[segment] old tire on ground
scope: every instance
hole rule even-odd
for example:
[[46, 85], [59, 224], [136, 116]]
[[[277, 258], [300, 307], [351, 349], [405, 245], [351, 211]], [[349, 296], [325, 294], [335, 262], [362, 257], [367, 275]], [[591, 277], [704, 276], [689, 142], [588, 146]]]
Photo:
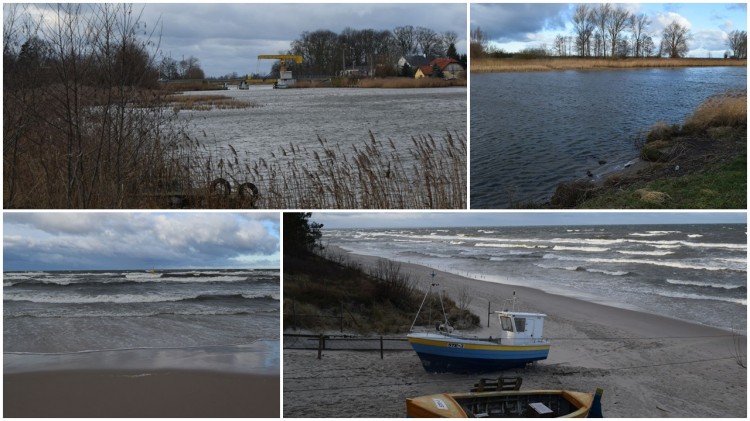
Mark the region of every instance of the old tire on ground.
[[241, 200], [247, 200], [250, 202], [251, 206], [255, 204], [259, 196], [259, 191], [256, 185], [250, 182], [246, 182], [241, 184], [238, 189], [238, 195]]
[[211, 194], [215, 194], [224, 197], [228, 197], [231, 193], [231, 186], [229, 182], [223, 178], [217, 178], [211, 183], [210, 190]]

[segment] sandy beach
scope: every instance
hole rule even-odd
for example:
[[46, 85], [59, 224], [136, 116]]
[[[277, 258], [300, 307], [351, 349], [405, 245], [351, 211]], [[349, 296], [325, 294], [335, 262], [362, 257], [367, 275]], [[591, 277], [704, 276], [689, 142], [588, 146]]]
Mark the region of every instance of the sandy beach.
[[152, 370], [129, 371], [111, 370], [69, 370], [8, 374], [4, 374], [3, 417], [239, 417], [243, 418], [254, 417], [273, 418], [279, 416], [279, 376], [271, 376], [200, 371]]
[[[481, 377], [522, 376], [524, 389], [566, 389], [592, 392], [599, 387], [604, 389], [603, 412], [606, 417], [747, 417], [747, 371], [736, 362], [735, 340], [741, 341], [742, 355], [746, 354], [746, 336], [735, 337], [732, 332], [639, 311], [549, 294], [536, 289], [479, 281], [436, 270], [435, 281], [452, 297], [465, 287], [473, 298], [471, 308], [481, 319], [481, 329], [466, 334], [488, 337], [496, 327], [486, 328], [488, 300], [493, 311], [501, 309], [502, 303], [516, 292], [519, 310], [543, 312], [548, 315], [545, 322], [545, 335], [553, 342], [549, 358], [523, 369], [485, 375], [429, 374], [423, 370], [417, 356], [412, 352], [388, 352], [382, 361], [378, 352], [327, 351], [320, 361], [314, 351], [285, 350], [283, 356], [284, 389], [283, 404], [285, 417], [405, 417], [405, 398], [440, 392], [466, 391]], [[418, 265], [402, 263], [402, 269], [420, 280], [420, 285], [425, 288], [434, 269]], [[367, 267], [379, 259], [374, 257], [348, 254]]]

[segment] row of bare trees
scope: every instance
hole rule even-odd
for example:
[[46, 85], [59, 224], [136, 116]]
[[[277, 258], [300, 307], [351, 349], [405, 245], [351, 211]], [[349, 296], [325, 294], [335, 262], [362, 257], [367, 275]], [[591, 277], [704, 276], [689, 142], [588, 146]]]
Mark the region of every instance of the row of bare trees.
[[301, 74], [334, 75], [343, 70], [361, 66], [368, 66], [373, 71], [383, 72], [383, 76], [396, 71], [395, 65], [400, 56], [415, 54], [422, 54], [426, 56], [459, 58], [455, 47], [460, 37], [453, 31], [437, 32], [429, 28], [408, 26], [398, 27], [391, 31], [383, 30], [346, 28], [338, 34], [332, 31], [323, 29], [311, 32], [303, 32], [300, 37], [292, 42], [289, 53], [303, 56], [303, 64], [294, 68]]
[[[646, 13], [632, 13], [623, 6], [607, 3], [597, 5], [585, 3], [576, 5], [571, 17], [572, 33], [557, 35], [551, 48], [542, 47], [527, 51], [536, 55], [592, 57], [685, 57], [689, 51], [689, 43], [691, 36], [689, 28], [676, 21], [671, 22], [658, 34], [651, 29], [652, 20]], [[747, 32], [736, 30], [728, 34], [727, 44], [733, 57], [740, 59], [746, 58]], [[488, 46], [487, 34], [478, 27], [471, 31], [471, 53], [478, 56], [492, 51]], [[725, 56], [730, 56], [730, 51]]]
[[623, 6], [605, 3], [600, 5], [584, 4], [577, 4], [571, 18], [573, 26], [573, 45], [568, 45], [563, 41], [567, 38], [561, 34], [557, 36], [553, 49], [556, 56], [577, 55], [581, 57], [646, 57], [653, 56], [684, 57], [688, 51], [689, 29], [675, 21], [663, 29], [661, 42], [657, 46], [653, 38], [655, 34], [650, 30], [651, 18], [644, 13], [632, 13]]

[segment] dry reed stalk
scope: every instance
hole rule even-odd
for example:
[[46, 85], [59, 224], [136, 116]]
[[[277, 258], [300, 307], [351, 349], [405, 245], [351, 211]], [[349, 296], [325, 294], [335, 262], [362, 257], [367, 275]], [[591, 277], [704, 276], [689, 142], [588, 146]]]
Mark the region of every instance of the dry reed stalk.
[[747, 124], [747, 91], [730, 91], [710, 98], [702, 103], [691, 116], [687, 118], [684, 124], [685, 129], [689, 131], [700, 131], [708, 129], [710, 127], [737, 127]]

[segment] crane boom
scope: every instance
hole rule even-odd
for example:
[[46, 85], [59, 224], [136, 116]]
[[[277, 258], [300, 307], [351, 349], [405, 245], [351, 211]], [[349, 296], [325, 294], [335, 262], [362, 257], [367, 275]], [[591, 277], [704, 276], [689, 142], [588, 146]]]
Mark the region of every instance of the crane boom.
[[258, 55], [258, 59], [269, 59], [286, 61], [289, 60], [293, 61], [298, 64], [301, 64], [303, 61], [303, 57], [300, 55]]

